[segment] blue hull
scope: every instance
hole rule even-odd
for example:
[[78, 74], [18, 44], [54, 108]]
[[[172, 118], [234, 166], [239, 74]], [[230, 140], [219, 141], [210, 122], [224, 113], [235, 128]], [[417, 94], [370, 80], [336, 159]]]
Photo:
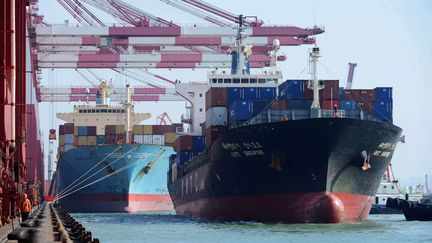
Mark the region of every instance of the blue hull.
[[60, 205], [70, 212], [131, 212], [172, 210], [172, 204], [168, 194], [166, 177], [168, 169], [169, 156], [174, 153], [173, 148], [165, 146], [134, 144], [124, 144], [120, 145], [111, 145], [78, 147], [62, 154], [58, 162], [56, 178], [56, 196]]

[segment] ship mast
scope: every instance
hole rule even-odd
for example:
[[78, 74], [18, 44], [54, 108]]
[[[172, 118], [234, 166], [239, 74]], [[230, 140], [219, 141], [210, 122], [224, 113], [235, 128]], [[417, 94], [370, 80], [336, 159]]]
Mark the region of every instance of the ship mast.
[[131, 97], [131, 88], [129, 84], [126, 85], [127, 99], [125, 104], [126, 110], [126, 143], [130, 143], [131, 142], [130, 140], [129, 131], [132, 129], [130, 129], [131, 111], [131, 104], [132, 106]]
[[243, 21], [245, 17], [243, 15], [239, 15], [237, 21], [239, 25], [237, 28], [238, 30], [235, 43], [232, 49], [231, 53], [232, 57], [231, 72], [232, 75], [239, 75], [250, 74], [249, 54], [250, 56], [252, 46], [248, 45], [245, 45], [244, 41], [246, 37], [244, 33]]
[[313, 47], [311, 52], [310, 55], [311, 61], [310, 59], [311, 65], [311, 80], [308, 84], [308, 88], [313, 90], [313, 102], [311, 108], [312, 109], [320, 109], [319, 96], [319, 90], [324, 88], [324, 84], [320, 81], [318, 80], [317, 67], [318, 58], [321, 57], [319, 48], [315, 46], [316, 47]]

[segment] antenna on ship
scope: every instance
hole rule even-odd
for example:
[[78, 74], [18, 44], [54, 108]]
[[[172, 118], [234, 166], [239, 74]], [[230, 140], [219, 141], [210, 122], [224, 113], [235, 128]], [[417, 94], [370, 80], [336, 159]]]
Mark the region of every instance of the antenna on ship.
[[320, 51], [319, 47], [315, 46], [311, 50], [310, 55], [311, 75], [311, 79], [308, 83], [308, 88], [313, 90], [313, 102], [311, 108], [312, 109], [320, 110], [319, 97], [319, 90], [324, 88], [324, 84], [323, 81], [319, 80], [318, 79], [317, 67], [318, 59], [320, 57]]

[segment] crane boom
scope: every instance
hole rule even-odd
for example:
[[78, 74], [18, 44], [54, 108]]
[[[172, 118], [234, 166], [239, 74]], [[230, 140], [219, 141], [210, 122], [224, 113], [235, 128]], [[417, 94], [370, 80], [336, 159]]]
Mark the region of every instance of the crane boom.
[[348, 76], [347, 78], [346, 89], [351, 89], [352, 85], [353, 77], [354, 75], [354, 71], [357, 65], [356, 63], [348, 63], [349, 67]]

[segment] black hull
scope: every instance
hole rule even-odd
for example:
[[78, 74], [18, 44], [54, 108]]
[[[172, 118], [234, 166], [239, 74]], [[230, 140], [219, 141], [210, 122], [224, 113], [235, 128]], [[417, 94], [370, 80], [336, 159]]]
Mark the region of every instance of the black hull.
[[[373, 121], [333, 118], [322, 118], [252, 125], [231, 129], [219, 137], [213, 144], [208, 153], [198, 156], [179, 171], [177, 180], [168, 183], [169, 191], [178, 214], [207, 219], [303, 222], [329, 222], [345, 220], [355, 220], [367, 218], [375, 194], [383, 174], [390, 161], [402, 130], [391, 124]], [[252, 206], [244, 207], [243, 202], [250, 202]], [[274, 205], [261, 205], [263, 200]], [[363, 170], [366, 161], [370, 168]], [[331, 212], [327, 216], [325, 212]]]

